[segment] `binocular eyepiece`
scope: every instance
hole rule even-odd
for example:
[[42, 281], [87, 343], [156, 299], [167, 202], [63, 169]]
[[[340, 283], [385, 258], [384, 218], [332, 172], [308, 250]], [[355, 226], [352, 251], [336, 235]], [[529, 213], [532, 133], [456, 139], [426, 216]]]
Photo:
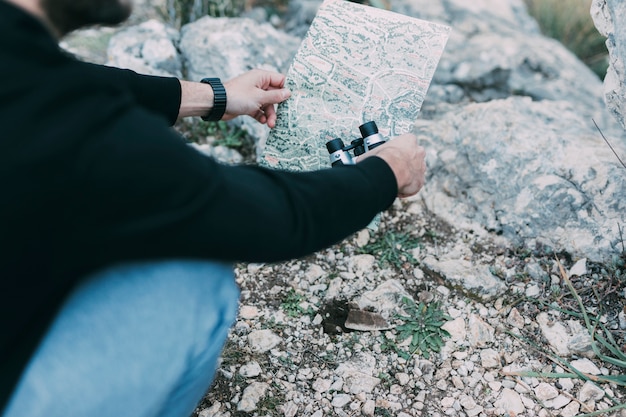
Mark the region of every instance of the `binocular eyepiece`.
[[330, 162], [333, 167], [341, 165], [351, 165], [355, 163], [350, 153], [351, 149], [355, 157], [361, 155], [370, 150], [386, 142], [386, 141], [379, 132], [376, 124], [373, 120], [359, 126], [361, 137], [351, 141], [350, 145], [346, 146], [340, 138], [336, 138], [329, 141], [325, 144], [330, 155]]

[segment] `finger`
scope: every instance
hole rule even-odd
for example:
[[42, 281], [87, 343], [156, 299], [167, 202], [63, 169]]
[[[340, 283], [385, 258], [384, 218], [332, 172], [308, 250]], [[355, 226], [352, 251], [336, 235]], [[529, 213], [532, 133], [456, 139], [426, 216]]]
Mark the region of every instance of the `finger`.
[[264, 91], [261, 102], [265, 105], [270, 105], [277, 104], [286, 100], [291, 96], [291, 92], [289, 90], [282, 88], [276, 89]]
[[277, 117], [276, 114], [276, 110], [273, 104], [265, 105], [263, 109], [264, 111], [268, 121], [273, 120], [275, 121]]
[[266, 77], [264, 84], [264, 89], [277, 88], [283, 88], [286, 79], [285, 75], [279, 73], [273, 72], [267, 72], [264, 74]]

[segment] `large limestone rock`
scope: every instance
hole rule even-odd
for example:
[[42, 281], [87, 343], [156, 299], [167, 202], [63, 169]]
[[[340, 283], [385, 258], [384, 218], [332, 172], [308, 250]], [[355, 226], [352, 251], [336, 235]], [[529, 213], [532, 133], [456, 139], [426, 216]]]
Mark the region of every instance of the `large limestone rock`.
[[620, 0], [594, 0], [591, 7], [591, 13], [595, 26], [601, 34], [607, 37], [606, 44], [609, 52], [610, 64], [604, 82], [606, 103], [608, 108], [626, 130], [626, 3]]
[[150, 20], [141, 24], [124, 29], [113, 36], [109, 43], [107, 65], [131, 69], [140, 73], [152, 75], [182, 77], [182, 63], [177, 48], [179, 37], [178, 31], [156, 20]]
[[479, 232], [483, 230], [503, 235], [516, 244], [533, 248], [542, 245], [580, 255], [585, 254], [593, 259], [602, 259], [604, 254], [619, 250], [620, 234], [618, 229], [625, 221], [626, 173], [604, 143], [590, 120], [581, 116], [578, 106], [568, 101], [534, 101], [529, 97], [511, 97], [487, 102], [470, 104], [434, 121], [419, 121], [416, 130], [420, 140], [429, 150], [427, 162], [430, 174], [422, 196], [426, 206], [452, 224]]

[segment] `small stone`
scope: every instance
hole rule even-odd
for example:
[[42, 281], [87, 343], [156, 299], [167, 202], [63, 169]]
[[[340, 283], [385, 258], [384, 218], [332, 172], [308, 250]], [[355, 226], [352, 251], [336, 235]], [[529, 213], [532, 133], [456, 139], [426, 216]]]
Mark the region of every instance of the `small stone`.
[[361, 229], [357, 234], [355, 240], [356, 245], [361, 248], [367, 245], [368, 242], [370, 238], [370, 234], [368, 230], [369, 229]]
[[405, 386], [410, 381], [410, 377], [409, 375], [405, 373], [400, 372], [395, 374], [395, 376], [401, 386]]
[[561, 410], [560, 415], [562, 417], [573, 417], [579, 414], [580, 409], [580, 405], [577, 401], [572, 401], [566, 406]]
[[507, 323], [519, 329], [521, 329], [524, 327], [525, 321], [523, 317], [516, 308], [512, 308], [507, 319]]
[[260, 366], [256, 361], [252, 361], [240, 367], [239, 374], [246, 378], [255, 377], [261, 374], [262, 371]]
[[579, 371], [587, 374], [596, 375], [600, 375], [601, 373], [600, 369], [590, 360], [586, 358], [575, 360], [570, 362], [571, 365]]
[[250, 346], [251, 350], [257, 353], [263, 353], [268, 351], [272, 349], [281, 343], [282, 339], [267, 328], [262, 330], [254, 331], [248, 335], [248, 343]]
[[467, 333], [465, 321], [462, 317], [458, 317], [451, 321], [447, 321], [442, 327], [442, 329], [447, 330], [450, 335], [451, 340], [456, 342], [457, 341], [462, 341], [466, 339]]
[[350, 395], [341, 393], [342, 394], [336, 394], [333, 398], [332, 402], [331, 403], [332, 406], [337, 408], [341, 408], [347, 405], [351, 401], [351, 397]]
[[519, 394], [513, 390], [506, 388], [502, 390], [500, 395], [494, 404], [496, 408], [501, 408], [507, 413], [514, 415], [520, 414], [525, 412], [525, 408]]
[[311, 264], [305, 273], [305, 278], [308, 282], [312, 283], [325, 276], [325, 272], [322, 268], [322, 267], [316, 264]]
[[560, 409], [564, 407], [571, 402], [570, 398], [563, 395], [559, 395], [555, 398], [550, 400], [545, 401], [544, 404], [546, 407], [554, 409]]
[[587, 259], [583, 258], [576, 262], [572, 267], [569, 272], [569, 277], [586, 275], [588, 273], [586, 263]]
[[526, 297], [534, 298], [540, 295], [541, 293], [541, 289], [538, 285], [534, 284], [528, 286], [525, 292]]
[[488, 369], [491, 368], [496, 368], [501, 366], [500, 361], [500, 356], [498, 352], [492, 349], [484, 349], [480, 351], [481, 363], [483, 367]]
[[298, 406], [292, 401], [290, 401], [280, 407], [280, 409], [283, 413], [284, 417], [294, 417], [297, 415], [298, 411]]
[[325, 392], [329, 391], [332, 384], [332, 381], [328, 379], [324, 379], [318, 378], [313, 382], [312, 387], [316, 392]]
[[578, 399], [583, 402], [586, 402], [590, 400], [598, 401], [603, 398], [605, 394], [604, 391], [592, 382], [587, 380], [580, 390], [578, 395]]
[[240, 318], [248, 320], [253, 319], [258, 316], [259, 312], [257, 307], [253, 306], [242, 305], [240, 308], [239, 313]]
[[469, 332], [469, 340], [470, 344], [474, 347], [484, 347], [493, 341], [495, 332], [493, 328], [488, 324], [482, 320], [479, 316], [475, 314], [471, 314], [469, 320], [468, 324]]
[[369, 417], [373, 417], [375, 412], [375, 401], [371, 400], [366, 400], [361, 409], [362, 414]]
[[542, 401], [549, 400], [555, 398], [559, 395], [559, 391], [553, 386], [547, 383], [540, 383], [534, 390], [536, 398]]
[[260, 382], [253, 382], [244, 390], [240, 401], [237, 406], [237, 411], [251, 412], [255, 410], [258, 402], [264, 397], [266, 392], [269, 388], [269, 384]]
[[544, 336], [549, 343], [558, 355], [562, 357], [570, 356], [570, 352], [567, 346], [570, 337], [568, 331], [562, 323], [551, 321], [547, 313], [540, 313], [536, 320], [539, 325]]

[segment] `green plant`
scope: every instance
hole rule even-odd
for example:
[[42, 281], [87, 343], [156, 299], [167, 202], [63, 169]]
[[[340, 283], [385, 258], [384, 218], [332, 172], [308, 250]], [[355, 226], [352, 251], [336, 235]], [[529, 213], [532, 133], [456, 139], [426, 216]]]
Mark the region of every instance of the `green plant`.
[[290, 289], [287, 294], [280, 306], [285, 312], [289, 317], [297, 317], [303, 315], [307, 315], [311, 316], [314, 314], [314, 310], [309, 306], [305, 308], [301, 304], [307, 299], [303, 294], [297, 293], [294, 289]]
[[404, 309], [406, 316], [398, 314], [395, 317], [405, 322], [395, 329], [399, 332], [398, 339], [402, 341], [406, 340], [410, 338], [409, 352], [397, 352], [406, 359], [415, 354], [421, 355], [429, 359], [431, 352], [439, 352], [444, 343], [442, 338], [450, 336], [449, 332], [442, 328], [446, 321], [451, 319], [442, 311], [440, 302], [436, 301], [426, 304], [421, 301], [418, 305], [411, 299], [407, 297], [403, 297], [402, 301], [404, 305]]
[[591, 0], [525, 0], [530, 15], [537, 21], [542, 32], [546, 35], [559, 41], [577, 56], [602, 79], [605, 75], [608, 65], [608, 52], [605, 43], [606, 39], [596, 29], [590, 14]]
[[245, 4], [245, 0], [167, 0], [165, 5], [167, 14], [171, 23], [180, 27], [186, 24], [194, 21], [204, 16], [223, 17], [233, 17], [237, 16], [244, 10]]
[[408, 234], [393, 231], [389, 231], [358, 250], [362, 253], [368, 253], [376, 256], [380, 266], [392, 265], [399, 269], [406, 263], [413, 265], [418, 263], [410, 251], [418, 246], [419, 239]]
[[206, 131], [209, 136], [213, 136], [218, 144], [231, 148], [239, 148], [244, 146], [244, 141], [247, 133], [245, 129], [236, 126], [232, 126], [223, 121], [219, 121], [215, 122], [206, 122]]

